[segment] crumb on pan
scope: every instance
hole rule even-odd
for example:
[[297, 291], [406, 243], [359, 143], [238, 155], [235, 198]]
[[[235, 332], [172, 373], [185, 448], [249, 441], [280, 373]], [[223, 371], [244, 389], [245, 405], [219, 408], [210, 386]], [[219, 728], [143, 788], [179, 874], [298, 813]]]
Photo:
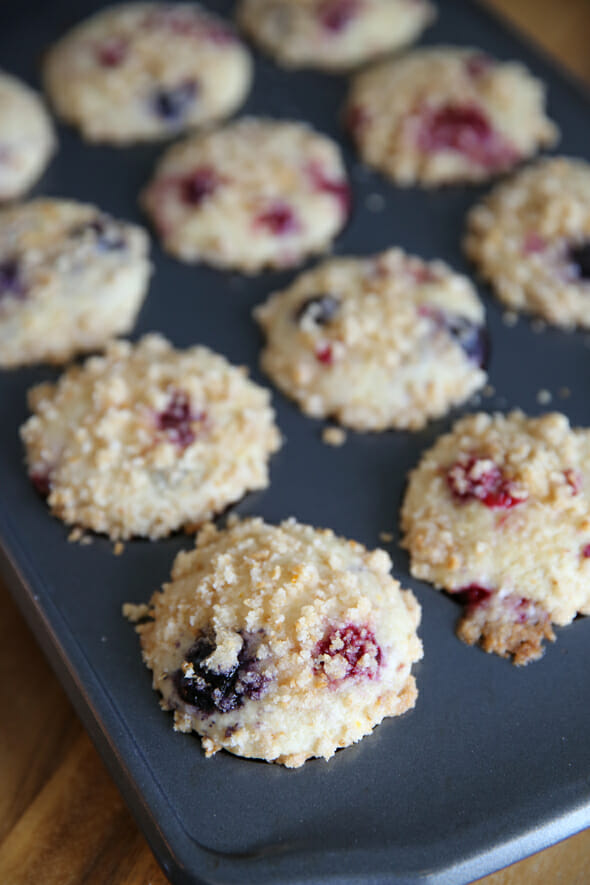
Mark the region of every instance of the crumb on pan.
[[344, 445], [347, 439], [347, 434], [342, 428], [336, 427], [325, 427], [322, 432], [322, 441], [327, 445], [338, 447]]
[[150, 616], [150, 607], [146, 604], [139, 604], [125, 603], [122, 607], [122, 613], [125, 618], [132, 623], [136, 623]]

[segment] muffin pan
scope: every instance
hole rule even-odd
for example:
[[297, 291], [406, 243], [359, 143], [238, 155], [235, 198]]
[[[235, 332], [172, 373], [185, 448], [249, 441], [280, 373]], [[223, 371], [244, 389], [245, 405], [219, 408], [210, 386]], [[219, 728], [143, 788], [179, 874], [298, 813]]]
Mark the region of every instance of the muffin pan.
[[[144, 602], [167, 576], [175, 553], [194, 541], [183, 533], [161, 542], [130, 541], [118, 557], [106, 538], [94, 537], [89, 545], [67, 543], [68, 530], [50, 515], [26, 477], [18, 429], [27, 416], [26, 391], [33, 383], [57, 377], [57, 370], [45, 366], [0, 373], [0, 526], [3, 573], [165, 871], [174, 883], [401, 885], [466, 883], [590, 825], [590, 708], [586, 675], [590, 661], [590, 618], [581, 618], [562, 630], [541, 661], [522, 669], [463, 644], [453, 635], [459, 609], [455, 602], [409, 576], [407, 556], [398, 546], [398, 514], [408, 469], [457, 415], [476, 408], [503, 410], [517, 405], [533, 415], [556, 407], [576, 425], [590, 425], [588, 333], [544, 329], [526, 317], [509, 327], [488, 288], [478, 286], [485, 300], [491, 343], [489, 394], [417, 433], [349, 434], [345, 445], [336, 449], [321, 442], [323, 423], [306, 418], [278, 392], [273, 396], [286, 446], [272, 459], [270, 489], [247, 497], [234, 510], [276, 521], [290, 515], [377, 547], [381, 532], [393, 532], [394, 576], [414, 590], [423, 607], [424, 660], [414, 667], [420, 693], [415, 710], [385, 722], [370, 736], [326, 762], [313, 760], [297, 771], [220, 754], [206, 761], [195, 737], [173, 733], [171, 715], [160, 710], [132, 628], [120, 615], [123, 601]], [[353, 187], [353, 213], [334, 250], [340, 254], [369, 254], [395, 244], [426, 258], [441, 257], [460, 271], [470, 271], [460, 249], [465, 213], [486, 188], [456, 187], [432, 192], [396, 189], [358, 163], [338, 121], [347, 79], [310, 72], [288, 73], [256, 54], [256, 79], [244, 112], [306, 120], [342, 143]], [[250, 368], [255, 380], [266, 383], [257, 366], [261, 340], [250, 311], [272, 291], [285, 286], [296, 273], [267, 273], [250, 278], [179, 264], [153, 243], [156, 271], [133, 337], [157, 329], [179, 346], [202, 342]], [[486, 12], [467, 0], [443, 0], [437, 21], [421, 42], [476, 45], [501, 58], [520, 58], [548, 84], [549, 112], [562, 129], [560, 152], [590, 159], [590, 102], [580, 88]], [[162, 144], [120, 149], [85, 145], [71, 129], [59, 127], [60, 150], [35, 192], [90, 201], [119, 217], [142, 221], [136, 196], [150, 176]], [[24, 0], [3, 10], [0, 46], [3, 67], [38, 85], [38, 60], [45, 47], [98, 4], [90, 2]], [[230, 1], [207, 4], [227, 15]]]

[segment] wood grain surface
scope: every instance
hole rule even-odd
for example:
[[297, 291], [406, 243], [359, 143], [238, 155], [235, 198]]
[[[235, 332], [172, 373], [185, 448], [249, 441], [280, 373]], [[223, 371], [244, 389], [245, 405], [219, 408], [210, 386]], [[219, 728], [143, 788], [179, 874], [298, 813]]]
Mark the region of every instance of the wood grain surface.
[[[54, 675], [5, 587], [0, 583], [0, 844], [0, 885], [166, 885], [167, 880], [157, 864]], [[487, 0], [490, 3], [590, 84], [590, 0]], [[481, 881], [479, 885], [588, 885], [590, 881], [590, 829]]]

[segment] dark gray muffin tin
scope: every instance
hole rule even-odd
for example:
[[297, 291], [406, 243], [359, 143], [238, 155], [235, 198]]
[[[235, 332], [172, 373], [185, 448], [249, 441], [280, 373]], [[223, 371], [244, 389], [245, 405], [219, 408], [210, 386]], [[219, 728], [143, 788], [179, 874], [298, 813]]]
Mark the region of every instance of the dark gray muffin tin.
[[[418, 433], [350, 434], [345, 447], [333, 449], [320, 442], [322, 424], [304, 417], [278, 393], [274, 399], [286, 446], [272, 461], [270, 489], [246, 498], [234, 510], [276, 521], [291, 515], [376, 547], [381, 531], [393, 531], [394, 575], [415, 591], [423, 607], [424, 660], [415, 668], [420, 693], [415, 710], [380, 725], [372, 735], [326, 762], [313, 759], [296, 771], [221, 754], [206, 761], [196, 737], [173, 733], [171, 716], [160, 710], [132, 628], [120, 615], [123, 601], [144, 602], [168, 575], [174, 555], [194, 542], [184, 534], [156, 543], [134, 541], [117, 557], [104, 537], [87, 546], [66, 543], [68, 530], [51, 516], [27, 479], [17, 429], [27, 417], [26, 391], [32, 384], [58, 375], [55, 369], [40, 367], [0, 373], [0, 531], [3, 573], [164, 869], [174, 883], [376, 885], [463, 884], [590, 825], [590, 706], [589, 702], [590, 619], [579, 619], [563, 630], [542, 660], [523, 669], [463, 645], [453, 634], [459, 609], [452, 600], [409, 577], [407, 555], [398, 548], [398, 514], [407, 472], [433, 440], [473, 403]], [[338, 123], [347, 80], [311, 72], [286, 73], [257, 55], [255, 85], [244, 112], [307, 120], [342, 143], [353, 186], [354, 212], [336, 245], [336, 253], [373, 253], [394, 243], [427, 258], [440, 256], [462, 271], [469, 271], [459, 247], [465, 212], [486, 188], [451, 188], [438, 191], [398, 190], [358, 163]], [[253, 378], [266, 384], [257, 367], [260, 338], [250, 309], [296, 273], [267, 273], [251, 279], [183, 265], [165, 256], [154, 242], [155, 276], [134, 336], [159, 329], [180, 347], [202, 341], [252, 370]], [[502, 309], [482, 286], [491, 338], [490, 381], [497, 393], [481, 402], [485, 410], [518, 406], [533, 414], [543, 411], [536, 398], [542, 388], [554, 393], [552, 406], [566, 412], [574, 424], [590, 425], [588, 335], [539, 330], [526, 318], [510, 329], [501, 322]], [[501, 58], [520, 58], [548, 84], [550, 112], [562, 129], [560, 152], [590, 158], [590, 102], [577, 85], [478, 6], [466, 0], [440, 0], [440, 17], [423, 42], [476, 45]], [[125, 149], [85, 146], [75, 132], [61, 127], [59, 153], [35, 192], [92, 201], [114, 214], [141, 221], [136, 198], [163, 147], [151, 145]], [[92, 0], [24, 0], [4, 5], [0, 14], [1, 66], [37, 85], [39, 60], [44, 48], [76, 21], [100, 5]], [[384, 195], [385, 208], [372, 212], [372, 194]], [[232, 4], [221, 0], [207, 5], [227, 14]]]

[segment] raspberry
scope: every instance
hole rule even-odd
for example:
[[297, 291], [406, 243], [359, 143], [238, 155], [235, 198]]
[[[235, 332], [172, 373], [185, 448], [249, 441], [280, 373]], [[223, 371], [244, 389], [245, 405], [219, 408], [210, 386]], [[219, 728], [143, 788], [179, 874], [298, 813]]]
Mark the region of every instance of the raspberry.
[[342, 679], [357, 677], [374, 678], [378, 669], [382, 662], [382, 652], [376, 641], [374, 633], [366, 626], [348, 625], [341, 628], [331, 628], [317, 645], [315, 652], [316, 661], [314, 667], [316, 672], [323, 672], [326, 664], [325, 656], [332, 658], [337, 656], [345, 662], [345, 667]]
[[493, 591], [476, 584], [472, 584], [449, 592], [463, 605], [473, 608], [483, 604], [488, 601]]
[[353, 19], [359, 12], [361, 4], [358, 0], [326, 0], [320, 5], [319, 15], [320, 21], [324, 29], [333, 33], [337, 33], [347, 28]]
[[348, 216], [351, 205], [351, 193], [349, 183], [344, 179], [332, 179], [327, 176], [319, 164], [315, 163], [311, 163], [308, 167], [308, 173], [316, 190], [333, 196], [340, 206], [341, 212], [343, 216]]
[[95, 51], [98, 62], [104, 67], [117, 67], [122, 64], [126, 57], [128, 52], [128, 46], [127, 41], [119, 37], [113, 37], [97, 46]]
[[49, 495], [51, 488], [50, 472], [34, 471], [29, 476], [30, 481], [38, 493], [44, 498]]
[[334, 356], [332, 346], [329, 344], [325, 344], [317, 350], [315, 355], [317, 360], [321, 363], [325, 365], [332, 365], [334, 361]]
[[196, 435], [192, 425], [195, 422], [204, 420], [204, 413], [192, 413], [189, 395], [181, 390], [173, 390], [169, 402], [164, 411], [160, 412], [157, 417], [158, 429], [165, 432], [169, 440], [181, 448], [185, 448], [195, 440]]
[[295, 233], [300, 230], [300, 224], [290, 207], [283, 203], [277, 202], [268, 209], [258, 214], [254, 220], [255, 226], [265, 228], [271, 233], [276, 236], [282, 236], [288, 234]]
[[466, 62], [466, 69], [468, 74], [475, 79], [484, 75], [494, 66], [494, 62], [491, 57], [482, 52], [478, 52], [469, 56]]
[[[478, 500], [487, 507], [498, 509], [508, 509], [523, 502], [525, 498], [514, 496], [512, 483], [505, 478], [500, 468], [488, 459], [471, 455], [459, 460], [449, 467], [446, 474], [447, 483], [452, 495], [461, 501]], [[486, 467], [482, 469], [484, 463]]]
[[191, 174], [180, 181], [180, 189], [182, 202], [198, 207], [201, 203], [214, 194], [221, 182], [214, 168], [209, 166], [204, 166], [194, 170]]
[[501, 134], [495, 131], [482, 111], [474, 105], [454, 105], [450, 104], [425, 112], [419, 136], [419, 147], [426, 152], [435, 152], [441, 150], [453, 150], [462, 154], [474, 163], [492, 169], [501, 168], [511, 165], [518, 157], [516, 150]]

